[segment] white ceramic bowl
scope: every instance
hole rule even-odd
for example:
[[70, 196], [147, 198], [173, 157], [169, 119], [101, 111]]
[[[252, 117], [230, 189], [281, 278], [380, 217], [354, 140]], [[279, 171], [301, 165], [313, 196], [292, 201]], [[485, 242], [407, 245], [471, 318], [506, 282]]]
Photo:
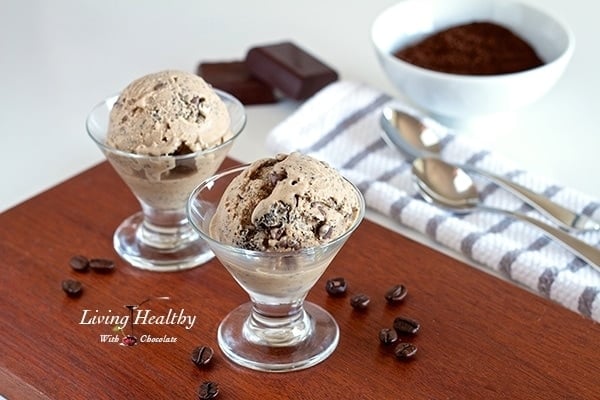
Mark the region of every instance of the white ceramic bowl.
[[[379, 60], [385, 72], [396, 88], [417, 106], [430, 114], [441, 118], [462, 119], [512, 111], [534, 102], [548, 92], [561, 76], [571, 57], [574, 49], [574, 38], [569, 28], [550, 15], [530, 5], [509, 0], [403, 0], [383, 11], [372, 24], [371, 37]], [[477, 21], [494, 22], [509, 29], [530, 44], [545, 63], [542, 67], [516, 73], [483, 76], [442, 73], [415, 66], [393, 56], [394, 51], [448, 27]]]

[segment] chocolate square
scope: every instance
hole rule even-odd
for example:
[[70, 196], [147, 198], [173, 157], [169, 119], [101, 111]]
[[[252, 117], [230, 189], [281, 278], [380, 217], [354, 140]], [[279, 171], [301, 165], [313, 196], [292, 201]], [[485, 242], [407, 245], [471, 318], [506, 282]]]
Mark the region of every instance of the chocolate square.
[[250, 72], [259, 79], [277, 89], [290, 98], [300, 100], [308, 98], [325, 86], [337, 80], [338, 76], [337, 72], [292, 42], [284, 42], [270, 45], [253, 47], [246, 54], [246, 64]]
[[251, 75], [244, 61], [230, 61], [228, 62], [206, 62], [200, 63], [197, 70], [197, 74], [214, 87], [229, 93], [233, 95], [245, 105], [274, 103], [277, 99], [272, 88], [268, 85]]

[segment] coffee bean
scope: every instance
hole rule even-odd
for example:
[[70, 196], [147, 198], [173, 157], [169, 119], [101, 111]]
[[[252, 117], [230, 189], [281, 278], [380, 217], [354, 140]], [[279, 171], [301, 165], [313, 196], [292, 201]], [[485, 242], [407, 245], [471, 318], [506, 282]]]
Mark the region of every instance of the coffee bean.
[[104, 273], [113, 271], [115, 267], [115, 265], [114, 261], [108, 259], [96, 258], [95, 259], [91, 259], [89, 262], [89, 266], [93, 271], [98, 272]]
[[89, 266], [89, 261], [85, 256], [79, 255], [77, 255], [72, 257], [69, 261], [69, 264], [73, 270], [81, 272], [86, 271], [88, 270]]
[[76, 280], [70, 279], [64, 279], [61, 284], [63, 290], [68, 296], [72, 297], [76, 297], [80, 296], [83, 290], [83, 286], [82, 283]]
[[412, 335], [418, 332], [420, 328], [420, 324], [416, 321], [412, 319], [405, 317], [398, 317], [394, 319], [393, 326], [397, 333], [401, 335]]
[[353, 296], [352, 297], [350, 301], [351, 306], [356, 309], [366, 309], [369, 303], [370, 303], [370, 299], [367, 295], [363, 294], [357, 294]]
[[331, 279], [327, 280], [326, 285], [326, 290], [330, 295], [335, 296], [341, 296], [345, 294], [347, 290], [347, 283], [343, 277], [338, 277]]
[[382, 345], [389, 345], [394, 343], [398, 341], [398, 336], [397, 332], [393, 329], [388, 328], [384, 328], [380, 330], [379, 335], [379, 339]]
[[401, 284], [399, 284], [392, 287], [387, 291], [385, 295], [385, 299], [390, 303], [397, 303], [403, 301], [404, 299], [407, 295], [407, 290], [405, 286]]
[[214, 353], [213, 348], [206, 346], [197, 346], [192, 352], [191, 358], [193, 363], [200, 367], [206, 366], [212, 360]]
[[218, 396], [219, 392], [219, 388], [217, 383], [210, 381], [203, 381], [199, 388], [198, 395], [198, 400], [207, 400], [214, 399]]
[[405, 342], [397, 345], [394, 351], [395, 357], [401, 360], [406, 360], [410, 359], [415, 356], [416, 352], [417, 352], [417, 348], [414, 344]]

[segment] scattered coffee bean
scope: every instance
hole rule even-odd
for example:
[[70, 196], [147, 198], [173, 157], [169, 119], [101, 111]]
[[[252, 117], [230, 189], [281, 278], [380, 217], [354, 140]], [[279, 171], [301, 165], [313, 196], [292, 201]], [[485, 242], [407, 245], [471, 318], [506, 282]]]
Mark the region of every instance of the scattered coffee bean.
[[197, 346], [192, 352], [191, 358], [193, 363], [200, 367], [203, 367], [209, 364], [213, 357], [214, 353], [213, 348], [206, 346]]
[[405, 317], [398, 317], [394, 319], [393, 326], [397, 333], [401, 335], [412, 335], [418, 332], [420, 328], [420, 324], [416, 321], [412, 319]]
[[370, 299], [367, 295], [363, 294], [357, 294], [353, 296], [352, 297], [350, 301], [351, 306], [356, 309], [366, 309], [369, 303], [370, 303]]
[[379, 339], [382, 345], [389, 345], [394, 343], [398, 341], [398, 336], [397, 332], [393, 329], [388, 328], [384, 328], [380, 330], [379, 335]]
[[390, 303], [397, 303], [403, 301], [404, 299], [407, 295], [407, 290], [405, 286], [401, 284], [399, 284], [392, 287], [387, 291], [385, 295], [385, 299]]
[[115, 264], [113, 260], [98, 258], [94, 258], [96, 259], [91, 259], [89, 262], [89, 266], [93, 271], [105, 273], [106, 272], [110, 272], [115, 269]]
[[69, 264], [73, 270], [81, 272], [87, 271], [89, 267], [89, 261], [85, 256], [79, 255], [78, 255], [71, 257], [69, 261]]
[[218, 396], [219, 392], [219, 388], [217, 383], [210, 381], [203, 381], [199, 388], [198, 395], [198, 400], [205, 400], [214, 399]]
[[395, 357], [401, 360], [406, 360], [410, 359], [415, 356], [416, 352], [417, 352], [417, 348], [414, 344], [405, 342], [404, 342], [397, 345], [394, 351]]
[[347, 283], [343, 277], [338, 277], [331, 279], [327, 280], [326, 285], [326, 290], [329, 295], [336, 296], [341, 296], [345, 294], [347, 290]]
[[76, 297], [80, 296], [83, 290], [83, 286], [82, 283], [76, 280], [70, 279], [64, 279], [61, 284], [63, 290], [68, 296], [72, 297]]

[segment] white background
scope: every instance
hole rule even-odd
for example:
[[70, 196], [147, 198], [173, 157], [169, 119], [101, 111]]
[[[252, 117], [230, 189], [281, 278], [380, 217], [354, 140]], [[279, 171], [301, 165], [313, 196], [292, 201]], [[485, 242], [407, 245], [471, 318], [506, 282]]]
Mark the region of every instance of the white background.
[[[102, 161], [104, 157], [85, 133], [84, 122], [89, 110], [103, 98], [120, 90], [132, 80], [147, 73], [169, 68], [194, 71], [199, 62], [242, 59], [249, 47], [286, 40], [294, 41], [338, 70], [342, 79], [362, 81], [393, 94], [398, 94], [391, 86], [377, 63], [370, 40], [370, 27], [375, 16], [396, 0], [329, 0], [278, 1], [274, 0], [237, 1], [229, 0], [202, 1], [93, 0], [3, 0], [0, 5], [0, 212]], [[526, 169], [600, 198], [600, 180], [597, 176], [600, 142], [599, 71], [600, 52], [598, 48], [600, 3], [590, 1], [528, 0], [559, 17], [571, 27], [577, 40], [574, 56], [563, 78], [544, 99], [515, 115], [512, 128], [502, 132], [479, 131], [468, 134], [488, 144]], [[268, 155], [263, 140], [268, 131], [298, 106], [292, 100], [275, 105], [247, 107], [248, 125], [233, 148], [231, 155], [246, 162]]]

